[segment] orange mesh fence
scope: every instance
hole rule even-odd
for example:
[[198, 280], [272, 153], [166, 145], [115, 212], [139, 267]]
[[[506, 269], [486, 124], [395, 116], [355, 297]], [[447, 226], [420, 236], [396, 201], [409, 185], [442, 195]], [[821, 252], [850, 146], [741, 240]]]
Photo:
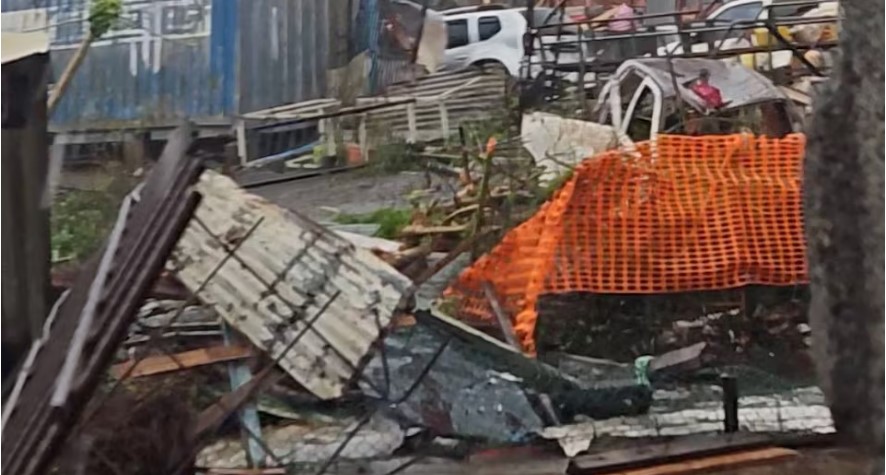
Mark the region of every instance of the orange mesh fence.
[[638, 144], [636, 152], [608, 151], [585, 161], [576, 168], [574, 175], [534, 216], [505, 235], [501, 243], [463, 272], [445, 294], [458, 299], [461, 317], [486, 320], [495, 318], [483, 293], [483, 282], [491, 283], [507, 311], [515, 317], [514, 327], [526, 350], [533, 352], [537, 298], [544, 294], [581, 291], [599, 293], [659, 293], [723, 289], [751, 284], [792, 285], [807, 281], [801, 195], [801, 180], [805, 138], [799, 134], [777, 139], [744, 135], [722, 136], [658, 136], [657, 141]]

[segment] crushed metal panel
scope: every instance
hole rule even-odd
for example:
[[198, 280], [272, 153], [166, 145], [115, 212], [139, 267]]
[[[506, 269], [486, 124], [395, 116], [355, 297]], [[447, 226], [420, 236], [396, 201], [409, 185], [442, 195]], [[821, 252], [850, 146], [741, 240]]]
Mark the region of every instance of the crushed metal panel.
[[[182, 282], [205, 302], [212, 305], [227, 322], [248, 337], [252, 343], [275, 358], [327, 307], [279, 364], [288, 374], [318, 397], [328, 399], [341, 396], [355, 371], [411, 286], [411, 281], [367, 250], [358, 248], [336, 234], [297, 214], [288, 211], [242, 189], [231, 179], [214, 172], [205, 172], [198, 186], [204, 199], [176, 249], [171, 262]], [[228, 260], [200, 291], [200, 286], [227, 253], [216, 237], [231, 245], [259, 220], [263, 220], [235, 253], [235, 258]], [[267, 290], [276, 282], [275, 291]]]
[[[710, 74], [710, 84], [718, 88], [728, 109], [760, 103], [787, 99], [782, 91], [763, 75], [740, 64], [720, 60], [692, 58], [674, 58], [672, 64], [682, 99], [696, 109], [703, 110], [705, 105], [688, 86], [689, 82], [697, 78], [701, 69], [707, 69]], [[648, 76], [656, 82], [667, 98], [675, 96], [673, 81], [667, 59], [661, 58], [645, 58], [625, 61], [618, 69], [616, 76], [623, 77], [633, 70], [639, 71], [641, 76]]]

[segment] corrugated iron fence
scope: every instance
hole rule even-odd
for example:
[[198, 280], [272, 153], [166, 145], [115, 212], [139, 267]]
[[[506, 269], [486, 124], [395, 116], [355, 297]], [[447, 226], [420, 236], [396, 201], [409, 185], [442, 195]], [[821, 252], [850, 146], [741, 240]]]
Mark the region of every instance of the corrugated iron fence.
[[[93, 43], [86, 59], [52, 118], [53, 126], [69, 130], [84, 130], [133, 126], [144, 127], [169, 126], [183, 116], [202, 122], [212, 120], [224, 123], [239, 113], [320, 97], [326, 94], [326, 74], [330, 43], [330, 11], [348, 4], [346, 0], [123, 0], [123, 15], [115, 29]], [[89, 1], [83, 0], [2, 0], [4, 31], [48, 29], [51, 36], [53, 69], [55, 77], [63, 70], [88, 29]]]

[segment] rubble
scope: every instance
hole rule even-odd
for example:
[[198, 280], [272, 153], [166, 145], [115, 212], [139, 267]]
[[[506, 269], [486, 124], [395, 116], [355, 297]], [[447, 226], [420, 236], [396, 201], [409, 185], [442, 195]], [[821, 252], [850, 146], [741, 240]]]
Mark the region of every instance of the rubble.
[[112, 366], [110, 372], [115, 377], [120, 378], [125, 376], [131, 378], [165, 373], [172, 371], [184, 370], [198, 366], [238, 360], [250, 357], [254, 355], [251, 348], [240, 346], [214, 346], [170, 355], [159, 355], [146, 357], [137, 362], [129, 361]]
[[701, 342], [677, 350], [673, 350], [664, 354], [654, 357], [649, 364], [648, 370], [651, 377], [684, 372], [688, 372], [700, 369], [703, 363], [702, 358], [703, 353], [707, 347], [707, 343]]
[[[649, 414], [639, 416], [615, 417], [604, 420], [587, 421], [544, 430], [543, 437], [560, 440], [565, 450], [573, 451], [584, 447], [594, 440], [605, 436], [614, 437], [641, 438], [665, 436], [676, 436], [722, 432], [724, 415], [721, 404], [712, 400], [691, 403], [682, 409], [675, 408], [672, 396], [668, 391], [656, 390]], [[795, 432], [833, 433], [835, 429], [828, 409], [818, 388], [800, 388], [790, 392], [768, 396], [746, 396], [739, 399], [739, 422], [741, 431], [762, 433]], [[678, 399], [693, 398], [693, 393], [686, 393]]]
[[[278, 461], [287, 464], [314, 464], [327, 461], [340, 447], [344, 447], [338, 455], [341, 459], [350, 460], [372, 459], [390, 455], [403, 444], [405, 435], [396, 422], [376, 412], [364, 426], [355, 418], [338, 419], [319, 427], [313, 427], [297, 424], [291, 424], [263, 428], [263, 444], [271, 450]], [[222, 439], [206, 447], [198, 454], [196, 465], [205, 468], [235, 468], [247, 466], [246, 454], [239, 439]], [[270, 459], [264, 462], [274, 461]]]
[[[135, 423], [157, 428], [148, 449], [163, 460], [165, 472], [239, 473], [250, 469], [281, 473], [320, 463], [322, 473], [338, 459], [355, 463], [357, 473], [429, 454], [472, 459], [482, 447], [547, 451], [559, 444], [554, 473], [565, 472], [567, 460], [598, 449], [602, 441], [723, 432], [723, 391], [712, 382], [724, 374], [740, 382], [738, 425], [742, 432], [832, 433], [833, 423], [820, 391], [792, 381], [783, 385], [751, 367], [755, 357], [796, 360], [813, 344], [802, 298], [757, 299], [743, 290], [758, 282], [774, 286], [802, 285], [806, 278], [796, 169], [772, 163], [800, 164], [806, 139], [789, 133], [788, 102], [810, 110], [818, 80], [800, 76], [786, 87], [732, 60], [649, 57], [625, 60], [600, 88], [567, 88], [550, 97], [577, 95], [584, 119], [589, 93], [595, 95], [597, 123], [541, 110], [520, 111], [499, 129], [466, 134], [462, 123], [504, 117], [508, 77], [481, 71], [430, 74], [367, 97], [326, 98], [245, 114], [237, 127], [244, 169], [271, 163], [316, 174], [331, 170], [342, 144], [350, 167], [388, 159], [378, 152], [389, 140], [427, 188], [409, 196], [410, 210], [398, 209], [396, 233], [377, 223], [323, 225], [246, 191], [226, 174], [199, 171], [196, 162], [170, 168], [166, 155], [127, 201], [119, 223], [99, 257], [84, 265], [83, 276], [56, 308], [65, 319], [50, 319], [13, 392], [11, 412], [4, 412], [4, 434], [16, 441], [12, 469], [32, 474], [51, 466], [46, 446], [56, 450], [88, 404], [101, 376], [108, 370], [110, 390], [153, 390], [190, 377], [195, 390], [131, 411]], [[409, 5], [410, 22], [430, 29], [423, 45], [390, 31], [401, 47], [431, 71], [437, 67], [445, 44], [440, 15]], [[315, 128], [305, 143], [282, 147], [263, 136], [279, 128]], [[708, 70], [725, 103], [706, 103], [690, 84]], [[792, 31], [800, 42], [815, 44], [831, 37], [832, 26], [802, 25]], [[709, 131], [690, 124], [724, 119], [734, 135], [687, 137]], [[795, 59], [826, 68], [829, 57], [814, 47]], [[696, 294], [738, 287], [742, 297], [704, 300]], [[168, 149], [190, 159], [190, 139], [176, 136]], [[615, 8], [600, 17], [596, 29], [616, 29]], [[247, 138], [270, 155], [250, 161]], [[323, 151], [322, 168], [311, 157], [291, 158], [313, 148]], [[400, 21], [393, 12], [379, 23], [395, 29]], [[102, 445], [113, 445], [113, 431], [103, 428]], [[85, 418], [83, 435], [102, 427]], [[266, 176], [267, 170], [248, 170], [241, 178]], [[139, 301], [152, 285], [159, 299]], [[774, 208], [788, 215], [773, 225]], [[72, 369], [84, 370], [86, 382], [74, 378]], [[446, 178], [432, 187], [432, 173]], [[356, 59], [376, 62], [370, 53]]]
[[[449, 341], [445, 333], [423, 325], [417, 325], [395, 330], [385, 340], [385, 346], [366, 367], [367, 381], [361, 383], [361, 389], [369, 396], [389, 401], [400, 401], [410, 387], [418, 381], [418, 386], [409, 397], [392, 408], [405, 424], [431, 428], [437, 434], [480, 438], [491, 441], [512, 443], [524, 441], [543, 426], [543, 422], [524, 393], [521, 380], [513, 375], [492, 369], [489, 361], [461, 341]], [[422, 375], [434, 354], [442, 345], [447, 345], [426, 375]], [[387, 388], [387, 394], [379, 393], [376, 388]]]

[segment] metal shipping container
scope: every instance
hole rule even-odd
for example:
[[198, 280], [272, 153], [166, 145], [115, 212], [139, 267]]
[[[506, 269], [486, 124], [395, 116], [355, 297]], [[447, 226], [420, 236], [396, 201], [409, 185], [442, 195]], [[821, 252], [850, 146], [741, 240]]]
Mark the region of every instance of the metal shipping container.
[[[93, 43], [88, 55], [51, 119], [51, 130], [99, 141], [104, 132], [122, 129], [161, 130], [171, 128], [180, 118], [187, 117], [196, 122], [203, 131], [228, 131], [235, 116], [246, 112], [324, 96], [330, 39], [330, 10], [340, 6], [347, 8], [348, 0], [123, 0], [123, 16], [115, 29]], [[53, 78], [57, 78], [88, 30], [89, 0], [2, 0], [3, 31], [48, 30], [50, 34]]]

